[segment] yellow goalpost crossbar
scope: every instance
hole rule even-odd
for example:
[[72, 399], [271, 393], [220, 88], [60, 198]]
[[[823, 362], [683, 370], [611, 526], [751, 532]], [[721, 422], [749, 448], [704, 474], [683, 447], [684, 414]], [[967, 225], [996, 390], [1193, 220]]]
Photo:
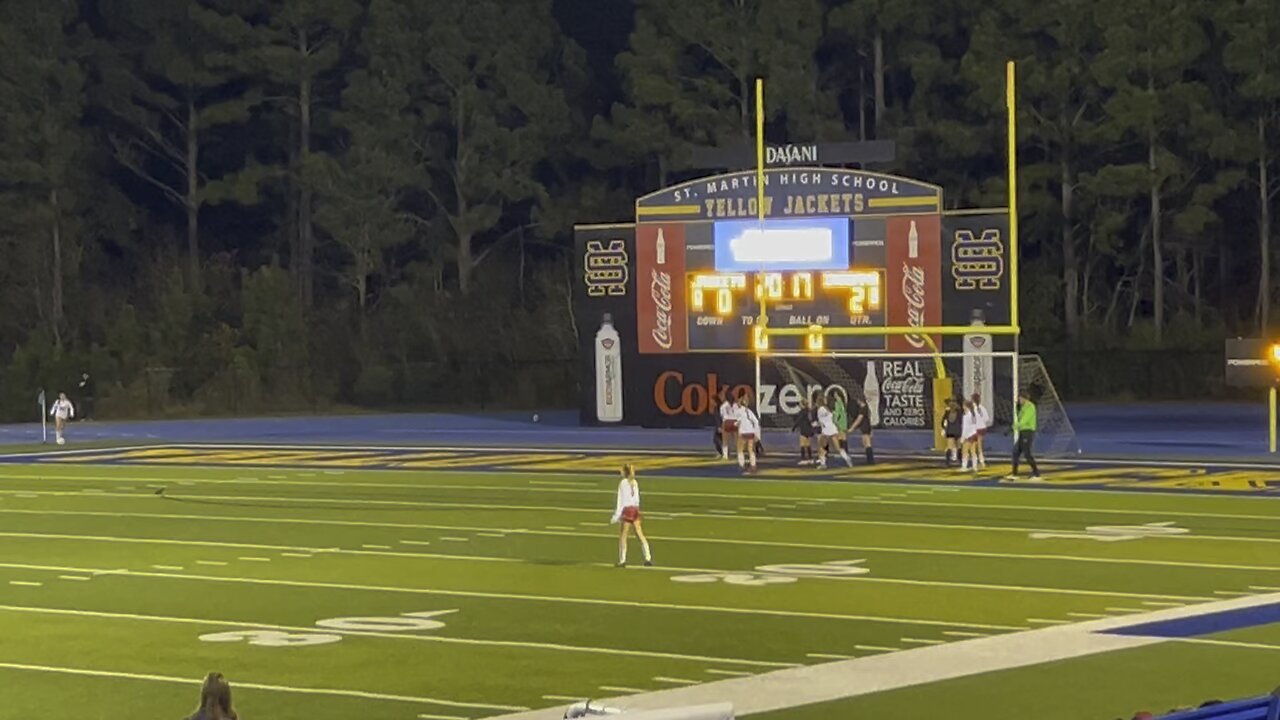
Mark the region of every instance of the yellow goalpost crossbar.
[[[949, 336], [970, 334], [976, 331], [972, 326], [951, 326], [870, 326], [833, 328], [821, 326], [813, 326], [778, 328], [772, 328], [766, 331], [769, 336], [804, 336], [818, 334], [826, 336], [863, 336], [944, 335]], [[980, 330], [983, 334], [1014, 336], [1019, 335], [1019, 328], [1011, 325], [1002, 326], [982, 326]]]

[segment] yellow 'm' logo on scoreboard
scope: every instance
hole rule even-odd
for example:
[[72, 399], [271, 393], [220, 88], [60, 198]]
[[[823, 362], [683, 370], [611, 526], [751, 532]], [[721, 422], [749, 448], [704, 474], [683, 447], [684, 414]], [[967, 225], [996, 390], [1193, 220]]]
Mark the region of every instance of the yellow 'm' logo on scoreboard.
[[951, 249], [952, 261], [952, 272], [956, 290], [999, 290], [1005, 269], [1004, 248], [999, 229], [992, 228], [983, 230], [979, 236], [975, 236], [972, 230], [960, 229], [956, 231]]
[[626, 294], [626, 284], [629, 276], [628, 269], [628, 257], [625, 241], [621, 239], [609, 240], [607, 246], [603, 241], [587, 241], [584, 259], [584, 279], [588, 295], [595, 297], [607, 295], [617, 296]]

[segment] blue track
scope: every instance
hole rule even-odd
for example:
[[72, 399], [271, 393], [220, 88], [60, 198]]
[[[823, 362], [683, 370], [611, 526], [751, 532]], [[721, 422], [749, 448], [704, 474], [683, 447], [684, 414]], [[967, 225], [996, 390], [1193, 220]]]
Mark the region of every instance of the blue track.
[[[633, 428], [580, 428], [575, 412], [550, 411], [540, 413], [540, 422], [534, 424], [531, 413], [403, 414], [75, 423], [67, 434], [71, 445], [87, 442], [146, 443], [202, 443], [351, 444], [369, 446], [439, 445], [539, 448], [637, 448], [705, 451], [710, 448], [710, 430], [664, 430]], [[1260, 404], [1084, 404], [1067, 406], [1084, 458], [1267, 460], [1265, 406]], [[921, 433], [881, 433], [876, 444], [884, 450], [925, 451], [930, 438]], [[0, 446], [40, 442], [39, 424], [0, 425]], [[996, 432], [990, 449], [998, 454], [1008, 449], [1008, 438]], [[783, 442], [781, 432], [766, 436], [771, 443]]]

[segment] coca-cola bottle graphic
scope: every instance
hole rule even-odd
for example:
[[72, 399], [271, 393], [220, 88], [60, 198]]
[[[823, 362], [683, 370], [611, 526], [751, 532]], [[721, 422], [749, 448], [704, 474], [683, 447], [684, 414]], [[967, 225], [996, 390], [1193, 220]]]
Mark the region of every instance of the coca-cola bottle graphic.
[[606, 312], [602, 318], [602, 323], [595, 337], [595, 380], [597, 421], [604, 423], [615, 423], [623, 421], [622, 359], [619, 334], [613, 324], [612, 315]]
[[919, 257], [919, 236], [916, 221], [912, 220], [910, 223], [908, 237], [908, 256], [911, 260]]
[[660, 226], [657, 232], [657, 237], [655, 245], [656, 263], [658, 265], [666, 265], [666, 244], [663, 230]]
[[873, 428], [880, 425], [880, 410], [881, 392], [880, 381], [877, 375], [875, 360], [866, 362], [867, 367], [863, 385], [863, 395], [868, 408], [870, 418]]

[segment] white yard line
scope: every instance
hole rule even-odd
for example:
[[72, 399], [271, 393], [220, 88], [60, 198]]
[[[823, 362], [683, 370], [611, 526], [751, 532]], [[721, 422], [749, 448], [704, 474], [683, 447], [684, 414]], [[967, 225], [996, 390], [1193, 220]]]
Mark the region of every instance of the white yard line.
[[[731, 664], [771, 669], [798, 667], [797, 663], [790, 663], [686, 654], [522, 641], [485, 640], [389, 632], [346, 630], [326, 628], [323, 632], [347, 636], [379, 638], [400, 641], [537, 650], [542, 651], [577, 653], [697, 662]], [[316, 627], [293, 626], [226, 620], [151, 615], [10, 605], [0, 605], [0, 613], [47, 615], [213, 627], [266, 629], [290, 632], [316, 632]]]
[[[1280, 565], [1230, 564], [1136, 558], [1113, 558], [1065, 555], [1048, 553], [1009, 553], [933, 548], [910, 548], [822, 543], [809, 543], [705, 537], [662, 536], [664, 542], [719, 544], [749, 547], [779, 547], [799, 549], [832, 550], [951, 557], [971, 557], [1005, 559], [1024, 559], [1039, 562], [1050, 560], [1099, 564], [1107, 564], [1280, 572]], [[122, 517], [210, 521], [256, 524], [289, 524], [348, 527], [459, 531], [492, 531], [496, 528], [488, 527], [296, 518], [201, 515], [173, 513], [134, 513], [99, 511], [0, 509], [0, 514], [102, 517], [118, 518]], [[587, 533], [580, 530], [573, 533], [519, 528], [506, 530], [507, 534], [524, 533], [538, 535], [572, 535], [576, 537], [616, 537], [616, 533]], [[424, 541], [401, 540], [405, 544], [429, 545]]]
[[115, 570], [15, 563], [0, 563], [0, 568], [62, 572], [104, 572], [129, 577], [167, 579], [190, 582], [204, 582], [363, 591], [454, 597], [469, 597], [534, 601], [575, 605], [587, 605], [687, 611], [691, 613], [705, 613], [770, 617], [788, 617], [875, 622], [879, 623], [1001, 630], [1024, 630], [1019, 626], [882, 616], [702, 605], [548, 595], [436, 589], [396, 586], [261, 578], [175, 574], [119, 569]]
[[[269, 500], [273, 502], [357, 505], [373, 507], [436, 507], [466, 509], [509, 510], [521, 512], [599, 513], [598, 509], [539, 505], [497, 505], [490, 503], [465, 503], [325, 497], [288, 497], [253, 495], [199, 495], [198, 499], [237, 502]], [[1015, 533], [1020, 534], [1057, 531], [1041, 527], [1003, 526], [957, 523], [938, 523], [838, 518], [799, 517], [774, 515], [764, 516], [739, 515], [732, 518], [736, 521], [914, 528], [999, 533]], [[1280, 543], [1280, 537], [1246, 536], [1220, 536], [1190, 533], [1182, 535], [1170, 535], [1160, 540], [1187, 542], [1209, 541], [1249, 543]], [[10, 494], [20, 497], [43, 497], [81, 496], [79, 492], [57, 491], [44, 491], [37, 493], [23, 493], [0, 489], [0, 494]], [[1037, 509], [1048, 511], [1059, 511], [1064, 508], [992, 505], [996, 510]], [[726, 520], [730, 518], [708, 513], [680, 513], [680, 517]], [[137, 499], [143, 497], [133, 493], [103, 493], [101, 497], [117, 497]], [[1161, 515], [1165, 517], [1186, 517], [1186, 513], [1169, 512]], [[771, 504], [770, 507], [795, 509], [795, 505]], [[651, 513], [651, 517], [658, 517], [660, 513]], [[916, 506], [924, 503], [908, 503]]]
[[661, 676], [654, 676], [652, 680], [659, 682], [674, 684], [689, 685], [696, 685], [701, 684], [702, 681], [671, 677]]
[[[519, 711], [529, 709], [524, 707], [481, 703], [462, 702], [437, 698], [396, 695], [345, 689], [309, 688], [262, 684], [240, 681], [235, 684], [240, 688], [298, 694], [321, 695], [438, 705], [450, 707]], [[48, 673], [160, 682], [197, 686], [201, 684], [201, 679], [91, 669], [23, 664], [2, 662], [0, 669]]]

